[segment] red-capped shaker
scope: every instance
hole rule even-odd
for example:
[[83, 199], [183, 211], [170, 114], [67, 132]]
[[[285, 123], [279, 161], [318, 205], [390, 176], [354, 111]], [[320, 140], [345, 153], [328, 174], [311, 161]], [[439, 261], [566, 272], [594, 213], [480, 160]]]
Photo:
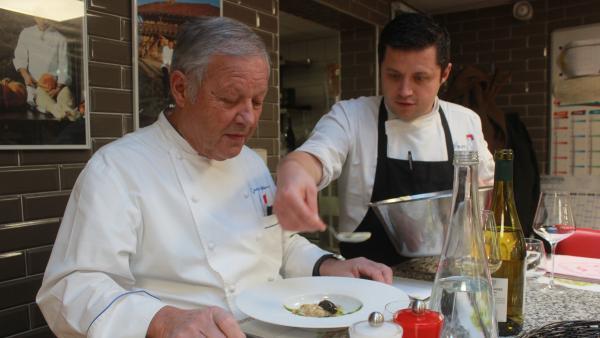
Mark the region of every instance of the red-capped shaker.
[[402, 326], [403, 330], [403, 338], [426, 338], [439, 337], [443, 326], [443, 316], [438, 312], [426, 309], [426, 300], [417, 299], [411, 297], [411, 303], [410, 308], [400, 310], [395, 313], [393, 318], [394, 322]]

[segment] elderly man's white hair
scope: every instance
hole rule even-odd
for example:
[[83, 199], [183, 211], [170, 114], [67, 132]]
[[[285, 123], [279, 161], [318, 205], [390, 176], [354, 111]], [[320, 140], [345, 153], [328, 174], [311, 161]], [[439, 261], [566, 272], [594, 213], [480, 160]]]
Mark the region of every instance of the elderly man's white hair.
[[173, 55], [171, 66], [171, 71], [179, 70], [194, 80], [187, 86], [187, 94], [193, 103], [195, 101], [197, 88], [201, 83], [205, 70], [213, 55], [242, 56], [260, 56], [264, 57], [270, 72], [270, 59], [264, 43], [260, 37], [247, 26], [233, 19], [224, 17], [203, 17], [185, 23], [181, 27], [176, 39], [176, 45]]

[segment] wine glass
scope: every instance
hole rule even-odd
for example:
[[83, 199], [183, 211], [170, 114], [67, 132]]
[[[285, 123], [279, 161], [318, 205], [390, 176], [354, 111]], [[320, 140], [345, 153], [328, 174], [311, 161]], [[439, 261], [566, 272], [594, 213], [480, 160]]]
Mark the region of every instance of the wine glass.
[[491, 275], [492, 274], [497, 271], [500, 267], [502, 263], [498, 242], [496, 224], [493, 212], [490, 210], [482, 210], [481, 215], [482, 222], [482, 226], [484, 233], [484, 243], [488, 265], [489, 270]]
[[554, 272], [555, 268], [554, 259], [555, 251], [557, 243], [572, 235], [575, 231], [575, 225], [574, 216], [572, 210], [570, 197], [568, 192], [541, 192], [539, 201], [533, 223], [533, 228], [534, 232], [549, 242], [551, 246], [551, 254], [550, 258], [552, 267], [551, 270], [551, 277], [547, 289], [553, 290], [557, 288], [554, 283]]
[[544, 275], [545, 271], [543, 261], [545, 264], [545, 254], [544, 245], [542, 241], [538, 239], [534, 238], [525, 238], [526, 256], [526, 260], [527, 268], [526, 277], [529, 279], [534, 280]]

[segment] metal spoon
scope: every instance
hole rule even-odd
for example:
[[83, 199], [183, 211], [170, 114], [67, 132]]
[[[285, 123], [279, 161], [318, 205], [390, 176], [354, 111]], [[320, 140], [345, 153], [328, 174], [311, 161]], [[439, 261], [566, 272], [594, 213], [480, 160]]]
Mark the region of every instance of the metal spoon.
[[371, 237], [371, 232], [338, 232], [331, 226], [327, 226], [327, 228], [332, 235], [340, 242], [356, 243], [363, 242], [367, 240]]

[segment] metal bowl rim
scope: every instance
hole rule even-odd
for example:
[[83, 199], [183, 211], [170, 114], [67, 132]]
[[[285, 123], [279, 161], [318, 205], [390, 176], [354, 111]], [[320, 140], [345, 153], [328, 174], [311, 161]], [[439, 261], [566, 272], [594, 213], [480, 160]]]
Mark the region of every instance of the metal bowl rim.
[[[446, 190], [442, 191], [428, 193], [404, 196], [383, 200], [375, 202], [370, 202], [369, 205], [371, 207], [377, 207], [391, 204], [415, 201], [426, 200], [430, 200], [453, 196], [452, 195], [452, 190]], [[488, 191], [493, 189], [493, 186], [484, 186], [479, 188], [480, 192], [483, 191]]]

